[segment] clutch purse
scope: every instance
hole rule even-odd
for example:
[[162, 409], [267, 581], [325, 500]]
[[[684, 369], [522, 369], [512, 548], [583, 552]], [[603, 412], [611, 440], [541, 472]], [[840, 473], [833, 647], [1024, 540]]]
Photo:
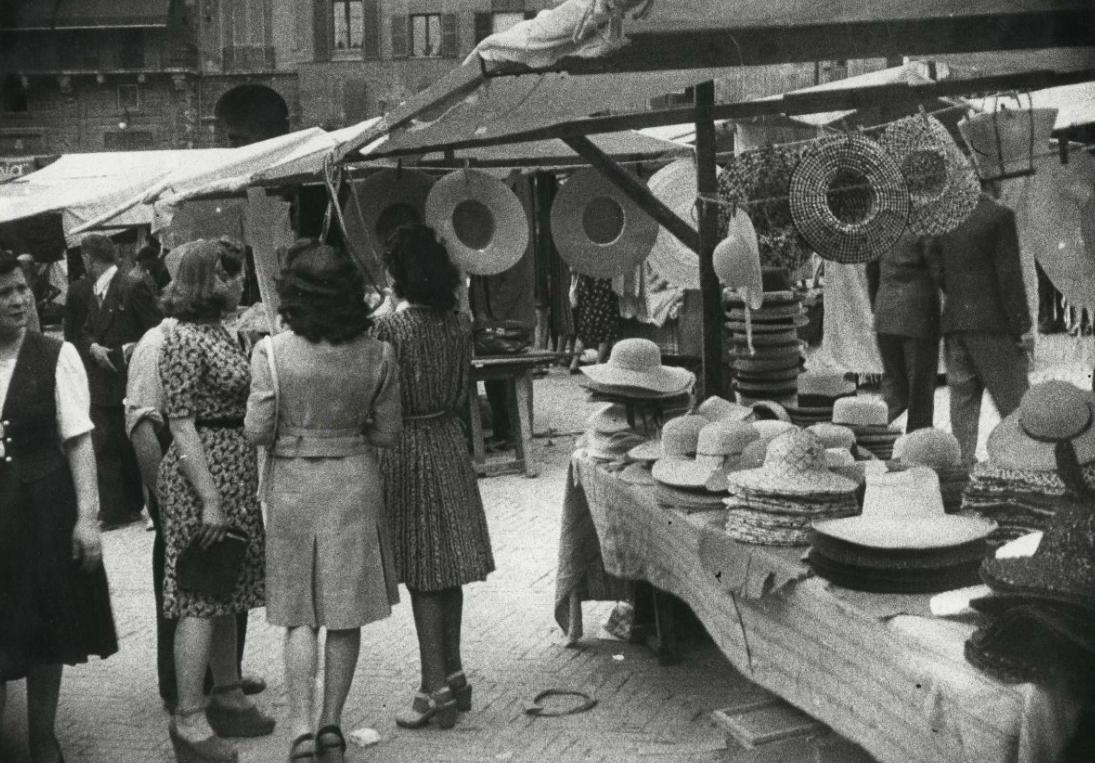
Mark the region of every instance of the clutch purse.
[[181, 553], [178, 559], [176, 570], [178, 586], [185, 591], [220, 599], [228, 599], [236, 589], [248, 543], [247, 535], [236, 529], [229, 529], [223, 540], [207, 548], [202, 548], [196, 536]]

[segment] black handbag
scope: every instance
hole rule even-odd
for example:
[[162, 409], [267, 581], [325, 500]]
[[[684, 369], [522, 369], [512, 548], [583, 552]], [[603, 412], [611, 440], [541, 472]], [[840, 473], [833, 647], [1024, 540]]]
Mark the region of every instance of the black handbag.
[[517, 354], [525, 351], [531, 347], [533, 330], [531, 326], [521, 321], [485, 319], [475, 319], [473, 326], [474, 355], [483, 356]]
[[176, 569], [178, 586], [182, 590], [219, 599], [228, 599], [234, 592], [242, 570], [242, 565], [248, 542], [247, 536], [239, 530], [230, 528], [222, 540], [207, 548], [202, 548], [198, 537], [194, 538], [180, 554]]

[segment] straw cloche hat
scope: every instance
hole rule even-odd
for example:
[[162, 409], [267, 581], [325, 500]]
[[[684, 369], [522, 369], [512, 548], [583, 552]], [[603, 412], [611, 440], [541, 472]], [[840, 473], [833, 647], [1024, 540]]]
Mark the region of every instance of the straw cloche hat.
[[917, 464], [937, 469], [948, 469], [961, 465], [961, 450], [959, 442], [953, 434], [934, 428], [922, 428], [899, 437], [894, 443], [893, 452], [894, 459], [908, 464]]

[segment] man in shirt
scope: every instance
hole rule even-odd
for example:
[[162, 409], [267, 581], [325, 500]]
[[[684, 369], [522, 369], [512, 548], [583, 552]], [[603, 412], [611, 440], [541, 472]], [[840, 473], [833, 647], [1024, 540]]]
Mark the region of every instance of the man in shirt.
[[140, 474], [133, 449], [126, 435], [123, 403], [126, 387], [126, 349], [138, 341], [148, 329], [160, 323], [162, 316], [151, 291], [145, 283], [120, 272], [117, 266], [117, 251], [112, 241], [104, 235], [90, 234], [81, 243], [92, 285], [92, 293], [77, 344], [87, 369], [92, 402], [91, 413], [95, 428], [93, 435], [98, 471], [102, 523], [105, 530], [122, 526], [138, 519], [143, 502]]

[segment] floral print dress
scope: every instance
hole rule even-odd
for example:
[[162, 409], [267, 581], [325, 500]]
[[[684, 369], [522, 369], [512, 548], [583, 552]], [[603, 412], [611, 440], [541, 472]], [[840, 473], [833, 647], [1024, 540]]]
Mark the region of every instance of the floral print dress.
[[202, 502], [181, 469], [177, 443], [172, 444], [161, 463], [157, 489], [161, 506], [165, 546], [164, 615], [171, 618], [187, 616], [206, 618], [245, 611], [264, 605], [264, 529], [257, 493], [257, 458], [254, 446], [244, 437], [242, 426], [250, 384], [249, 361], [223, 325], [181, 322], [163, 343], [159, 363], [167, 419], [193, 417], [211, 475], [222, 501], [222, 508], [229, 525], [245, 533], [250, 539], [235, 592], [227, 599], [217, 599], [182, 590], [177, 586], [176, 565], [180, 554], [201, 526]]

